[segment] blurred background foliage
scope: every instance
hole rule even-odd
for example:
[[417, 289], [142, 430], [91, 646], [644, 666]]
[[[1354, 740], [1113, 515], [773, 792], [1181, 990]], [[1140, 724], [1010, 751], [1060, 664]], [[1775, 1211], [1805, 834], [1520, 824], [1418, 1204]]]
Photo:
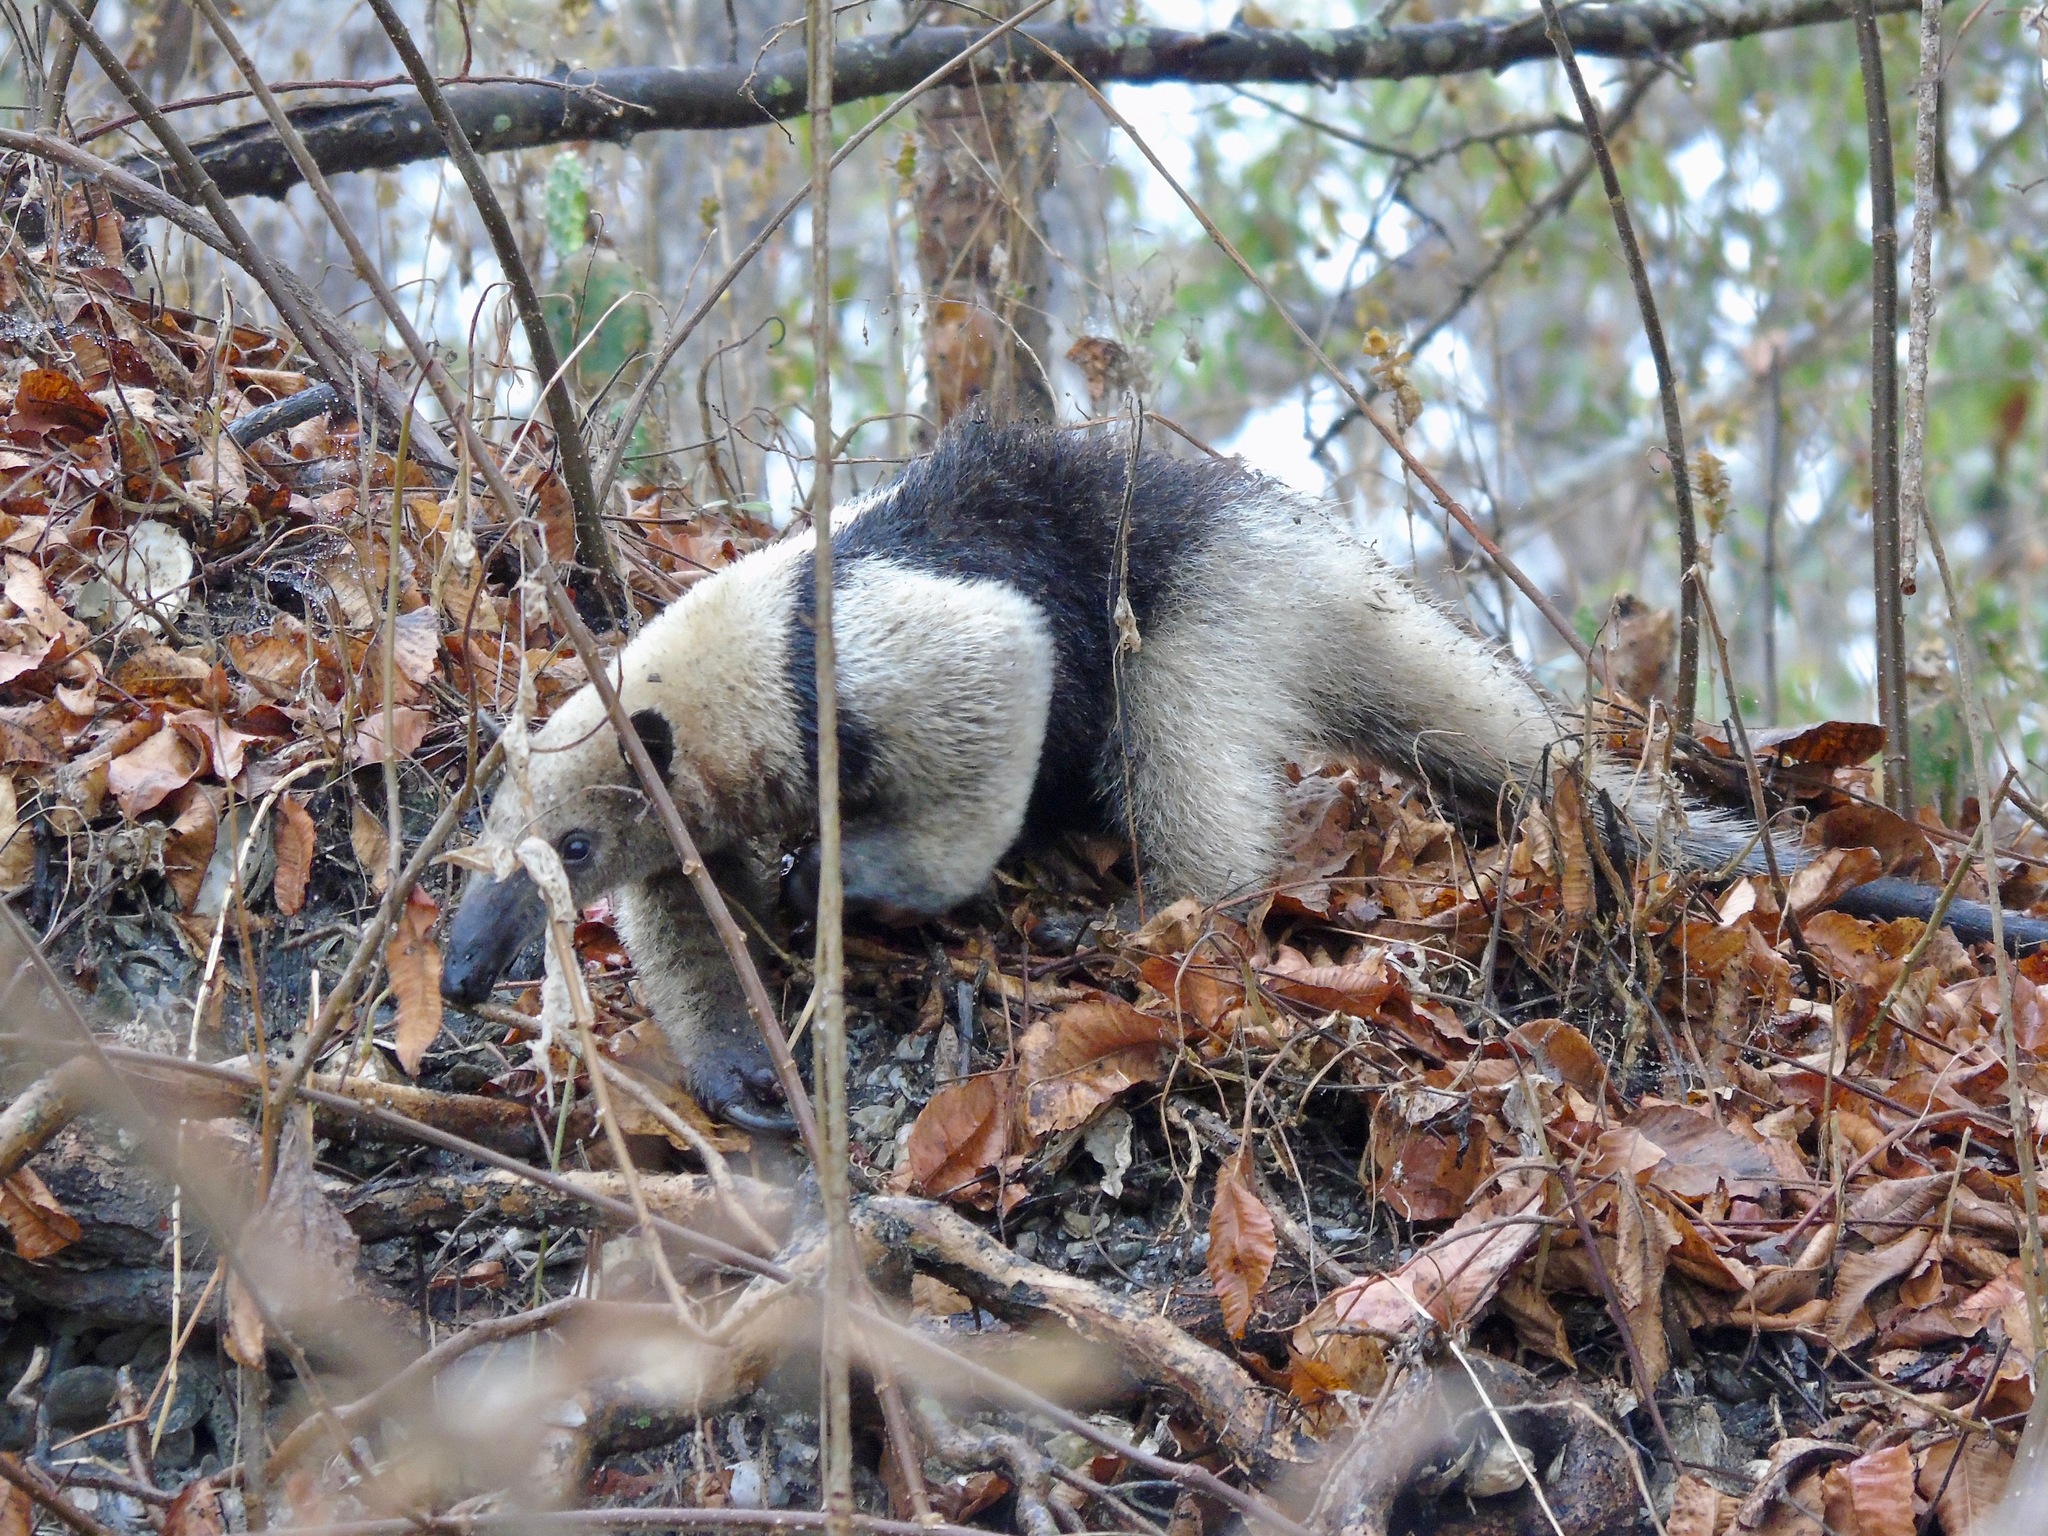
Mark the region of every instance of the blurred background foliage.
[[[1422, 407], [1410, 440], [1528, 569], [1593, 631], [1623, 592], [1662, 608], [1676, 601], [1675, 544], [1653, 373], [1596, 177], [1553, 207], [1586, 151], [1555, 64], [1534, 62], [1493, 75], [1314, 87], [1115, 86], [1110, 96], [1330, 353], [1382, 387], [1404, 369]], [[1719, 460], [1727, 485], [1708, 507], [1712, 591], [1730, 638], [1749, 720], [1870, 717], [1873, 658], [1868, 509], [1869, 196], [1860, 80], [1851, 28], [1835, 24], [1698, 49], [1659, 68], [1585, 61], [1606, 108], [1642, 89], [1615, 142], [1682, 384], [1689, 440]], [[1583, 686], [1579, 665], [1445, 524], [1141, 157], [1076, 90], [1030, 87], [1057, 137], [1043, 191], [1022, 199], [995, 274], [1016, 273], [1025, 350], [1063, 420], [1123, 411], [1127, 385], [1191, 436], [1337, 501], [1396, 556], [1569, 692]], [[1937, 339], [1929, 392], [1928, 479], [2007, 758], [2039, 759], [2046, 730], [2043, 497], [2048, 440], [2037, 377], [2048, 282], [2048, 172], [2039, 9], [1963, 0], [1948, 6]], [[574, 359], [572, 385], [600, 424], [622, 400], [666, 318], [692, 305], [804, 172], [804, 128], [797, 124], [503, 154], [490, 161]], [[665, 377], [633, 447], [635, 476], [686, 507], [735, 498], [784, 518], [800, 499], [808, 444], [804, 215], [746, 271]], [[875, 482], [930, 432], [933, 306], [918, 265], [919, 177], [942, 147], [906, 114], [839, 172], [832, 211], [842, 349], [835, 386], [848, 492]], [[443, 73], [530, 73], [568, 66], [723, 62], [799, 41], [788, 8], [762, 0], [429, 0], [415, 15]], [[531, 410], [535, 388], [493, 259], [452, 171], [436, 163], [337, 181], [361, 228], [480, 397], [514, 420]], [[249, 0], [239, 24], [273, 79], [368, 79], [397, 71], [367, 11], [305, 0]], [[103, 0], [97, 17], [164, 101], [232, 88], [232, 69], [179, 0]], [[1118, 1], [1114, 17], [1183, 26], [1326, 25], [1524, 12], [1519, 0], [1282, 0], [1237, 14], [1226, 0]], [[1959, 739], [1950, 687], [1948, 616], [1924, 545], [1910, 621], [1923, 782], [1953, 792]], [[388, 342], [304, 189], [244, 215], [379, 343]], [[257, 297], [183, 237], [151, 228], [154, 280], [173, 304], [263, 314]], [[1917, 20], [1882, 22], [1907, 246]], [[116, 114], [113, 93], [82, 63], [71, 109], [80, 132]], [[924, 11], [890, 2], [841, 12], [842, 34], [892, 32]], [[1774, 435], [1779, 455], [1776, 603], [1767, 594], [1765, 543]], [[254, 116], [245, 102], [181, 112], [192, 137]], [[866, 101], [838, 111], [843, 135], [879, 110]], [[1718, 678], [1701, 715], [1726, 713]], [[1775, 690], [1764, 655], [1775, 625]]]

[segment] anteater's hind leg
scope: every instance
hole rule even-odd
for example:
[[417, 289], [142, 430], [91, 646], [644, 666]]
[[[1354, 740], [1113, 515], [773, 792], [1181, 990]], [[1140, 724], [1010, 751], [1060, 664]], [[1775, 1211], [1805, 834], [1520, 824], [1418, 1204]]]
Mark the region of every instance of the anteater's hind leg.
[[1312, 721], [1291, 696], [1285, 681], [1266, 672], [1261, 657], [1265, 615], [1233, 608], [1169, 618], [1124, 659], [1115, 701], [1122, 727], [1099, 770], [1106, 800], [1126, 809], [1145, 883], [1162, 900], [1191, 895], [1212, 902], [1259, 887], [1271, 878], [1284, 853], [1287, 830], [1284, 764], [1313, 733]]

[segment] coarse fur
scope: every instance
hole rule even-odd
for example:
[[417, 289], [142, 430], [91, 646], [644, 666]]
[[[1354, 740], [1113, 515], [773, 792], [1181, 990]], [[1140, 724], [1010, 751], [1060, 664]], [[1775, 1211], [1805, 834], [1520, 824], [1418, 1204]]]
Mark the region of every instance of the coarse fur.
[[[1082, 826], [1134, 834], [1145, 881], [1161, 893], [1218, 900], [1269, 882], [1284, 855], [1284, 764], [1328, 753], [1359, 753], [1417, 773], [1452, 805], [1490, 821], [1511, 789], [1532, 786], [1580, 753], [1572, 722], [1500, 648], [1478, 638], [1317, 505], [1234, 463], [1132, 454], [1118, 437], [963, 421], [835, 529], [835, 593], [847, 897], [908, 915], [936, 915], [977, 892], [1020, 836]], [[614, 663], [621, 698], [709, 859], [758, 890], [771, 856], [814, 836], [817, 730], [811, 539], [797, 537], [751, 555], [700, 583], [645, 627]], [[744, 1124], [778, 1123], [771, 1078], [722, 954], [592, 689], [560, 707], [533, 738], [530, 821], [500, 795], [485, 836], [508, 846], [536, 834], [558, 848], [579, 900], [613, 892], [654, 1013], [708, 1106]], [[1676, 858], [1698, 867], [1759, 865], [1755, 828], [1676, 803], [1661, 784], [1602, 759], [1590, 771], [1639, 848], [1674, 826]], [[451, 997], [476, 1001], [502, 971], [517, 892], [479, 879], [457, 915], [444, 974]]]

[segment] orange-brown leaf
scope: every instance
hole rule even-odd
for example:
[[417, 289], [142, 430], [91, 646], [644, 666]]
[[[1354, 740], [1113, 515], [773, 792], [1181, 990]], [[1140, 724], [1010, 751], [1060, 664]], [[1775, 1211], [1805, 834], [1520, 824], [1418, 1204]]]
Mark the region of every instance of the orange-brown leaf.
[[986, 1177], [1001, 1164], [1010, 1151], [1012, 1072], [1001, 1071], [973, 1075], [942, 1087], [929, 1099], [913, 1125], [906, 1146], [911, 1191], [927, 1197], [958, 1200], [988, 1208], [995, 1198], [995, 1181]]
[[1912, 1536], [1915, 1530], [1913, 1457], [1909, 1445], [1900, 1442], [1830, 1469], [1825, 1478], [1830, 1527], [1859, 1536]]
[[310, 813], [295, 797], [287, 793], [279, 798], [274, 835], [276, 862], [274, 886], [278, 911], [287, 916], [297, 915], [304, 907], [312, 860], [316, 849], [316, 828]]
[[1276, 1256], [1275, 1226], [1270, 1212], [1253, 1188], [1248, 1144], [1226, 1159], [1219, 1170], [1209, 1226], [1208, 1272], [1232, 1339], [1243, 1338], [1256, 1299], [1266, 1284]]
[[193, 779], [205, 765], [206, 753], [177, 731], [164, 727], [108, 765], [108, 788], [118, 802], [125, 817], [132, 820], [146, 813]]
[[24, 1166], [0, 1181], [0, 1225], [10, 1234], [17, 1254], [26, 1261], [41, 1262], [69, 1246], [82, 1235], [78, 1222], [67, 1213], [33, 1170]]
[[1466, 1099], [1417, 1084], [1383, 1093], [1374, 1097], [1370, 1126], [1370, 1155], [1376, 1178], [1375, 1193], [1406, 1220], [1425, 1221], [1453, 1220], [1464, 1212], [1472, 1196], [1493, 1172], [1491, 1149], [1484, 1127], [1473, 1122]]
[[407, 1074], [416, 1075], [427, 1049], [440, 1032], [442, 1022], [441, 957], [430, 935], [439, 907], [423, 890], [413, 889], [387, 940], [385, 961], [397, 1007], [397, 1056]]
[[[1673, 1489], [1670, 1514], [1665, 1525], [1667, 1536], [1718, 1536], [1723, 1527], [1722, 1511], [1724, 1500], [1714, 1488], [1687, 1472], [1680, 1476]], [[1731, 1507], [1728, 1520], [1732, 1523], [1733, 1511]]]
[[1133, 1085], [1162, 1081], [1180, 1037], [1175, 1022], [1147, 1014], [1117, 998], [1107, 995], [1074, 1004], [1035, 1022], [1019, 1042], [1023, 1129], [1032, 1138], [1083, 1125], [1099, 1108]]
[[26, 434], [57, 432], [76, 438], [95, 434], [109, 421], [107, 410], [89, 397], [76, 381], [58, 370], [34, 368], [23, 374], [16, 392], [10, 429]]
[[[1924, 1454], [1918, 1475], [1918, 1488], [1922, 1498], [1935, 1501], [1938, 1521], [1944, 1536], [1968, 1536], [1981, 1527], [1999, 1502], [2012, 1467], [2012, 1456], [1998, 1444], [1982, 1436], [1975, 1436], [1958, 1452], [1957, 1442], [1949, 1441], [1930, 1448]], [[1959, 1463], [1950, 1474], [1949, 1465], [1952, 1460]]]

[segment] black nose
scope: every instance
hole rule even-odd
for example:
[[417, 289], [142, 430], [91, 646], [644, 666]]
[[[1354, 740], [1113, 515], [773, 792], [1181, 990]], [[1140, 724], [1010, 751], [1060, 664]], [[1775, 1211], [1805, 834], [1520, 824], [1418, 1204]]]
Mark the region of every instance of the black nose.
[[445, 1000], [469, 1007], [487, 1001], [497, 982], [523, 948], [542, 932], [546, 912], [536, 888], [523, 873], [500, 882], [480, 873], [473, 877], [450, 923], [442, 970], [441, 990]]

